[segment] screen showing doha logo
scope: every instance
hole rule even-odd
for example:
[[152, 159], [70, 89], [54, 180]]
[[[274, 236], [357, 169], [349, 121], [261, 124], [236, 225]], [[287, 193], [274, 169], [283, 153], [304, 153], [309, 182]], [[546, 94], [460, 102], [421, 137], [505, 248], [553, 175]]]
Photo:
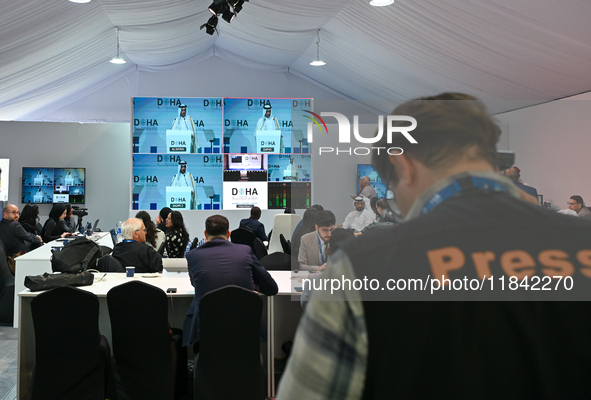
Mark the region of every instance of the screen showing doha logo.
[[[333, 117], [337, 120], [338, 128], [338, 140], [340, 144], [347, 144], [351, 143], [351, 125], [348, 118], [344, 114], [333, 112], [321, 112], [319, 115], [310, 111], [304, 110], [313, 116], [304, 116], [311, 120], [307, 125], [307, 139], [309, 143], [313, 143], [313, 128], [314, 124], [318, 127], [321, 133], [329, 133], [325, 122], [322, 117]], [[386, 118], [386, 136], [388, 145], [392, 143], [392, 137], [393, 133], [400, 133], [412, 144], [417, 144], [417, 142], [409, 132], [413, 130], [417, 127], [417, 122], [415, 118], [409, 116], [397, 115], [388, 115]], [[375, 151], [378, 155], [382, 151], [386, 152], [390, 155], [400, 155], [405, 151], [400, 147], [390, 147], [378, 146], [366, 147], [366, 146], [342, 148], [336, 147], [324, 147], [319, 147], [319, 155], [326, 153], [344, 154], [351, 155], [367, 155]], [[358, 116], [354, 114], [353, 129], [353, 135], [357, 142], [365, 144], [374, 144], [379, 142], [382, 138], [384, 134], [384, 116], [379, 114], [378, 123], [378, 131], [375, 137], [364, 137], [360, 135], [359, 130]], [[409, 126], [393, 126], [393, 122], [410, 122]]]

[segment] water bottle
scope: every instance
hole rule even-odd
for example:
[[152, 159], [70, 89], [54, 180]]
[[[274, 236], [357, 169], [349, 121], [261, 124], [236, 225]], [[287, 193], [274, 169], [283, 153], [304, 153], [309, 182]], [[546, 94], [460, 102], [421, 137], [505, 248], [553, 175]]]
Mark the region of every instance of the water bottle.
[[88, 222], [86, 228], [86, 234], [87, 236], [91, 236], [93, 232], [92, 225], [92, 223], [90, 222]]

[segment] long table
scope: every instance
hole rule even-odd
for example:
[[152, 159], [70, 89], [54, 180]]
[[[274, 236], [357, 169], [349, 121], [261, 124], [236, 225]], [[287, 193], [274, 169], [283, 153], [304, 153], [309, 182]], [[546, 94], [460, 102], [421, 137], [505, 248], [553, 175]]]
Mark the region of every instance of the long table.
[[[50, 261], [52, 253], [51, 252], [52, 247], [62, 247], [65, 243], [60, 240], [55, 240], [23, 255], [15, 259], [15, 288], [14, 311], [14, 318], [13, 327], [18, 328], [19, 324], [18, 318], [19, 312], [19, 303], [18, 294], [25, 289], [24, 282], [26, 276], [33, 275], [41, 275], [45, 273], [52, 273], [52, 270]], [[101, 232], [93, 234], [93, 238], [97, 244], [113, 248], [113, 242], [108, 232]], [[74, 240], [74, 238], [65, 238], [68, 240]]]
[[[301, 314], [298, 294], [293, 288], [297, 286], [302, 286], [301, 281], [308, 273], [302, 272], [295, 274], [290, 271], [268, 271], [278, 285], [279, 291], [278, 296], [267, 297], [266, 308], [268, 339], [266, 344], [267, 350], [267, 394], [270, 398], [275, 396], [275, 370], [274, 366], [275, 354], [280, 354], [281, 345], [284, 341], [292, 339]], [[95, 274], [95, 282], [90, 286], [79, 287], [98, 296], [100, 305], [99, 316], [99, 326], [101, 333], [110, 340], [111, 332], [106, 295], [111, 288], [131, 280], [139, 280], [158, 287], [165, 290], [172, 287], [177, 288], [177, 292], [166, 294], [169, 298], [169, 321], [172, 327], [182, 328], [185, 315], [194, 295], [194, 289], [186, 272], [176, 272], [170, 273], [165, 271], [161, 274], [137, 274], [132, 278], [127, 278], [124, 273]], [[31, 292], [27, 289], [18, 293], [20, 307], [18, 317], [19, 331], [18, 349], [17, 398], [21, 398], [31, 389], [35, 358], [35, 337], [30, 305], [33, 298], [41, 292]]]

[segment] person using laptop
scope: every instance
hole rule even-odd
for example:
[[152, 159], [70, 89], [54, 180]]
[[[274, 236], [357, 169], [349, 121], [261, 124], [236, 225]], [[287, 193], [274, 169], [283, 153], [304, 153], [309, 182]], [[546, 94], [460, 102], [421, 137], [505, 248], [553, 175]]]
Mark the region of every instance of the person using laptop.
[[68, 236], [72, 235], [71, 234], [64, 220], [67, 216], [67, 212], [66, 205], [62, 203], [54, 204], [49, 214], [49, 218], [45, 223], [43, 227], [42, 234], [42, 238], [45, 243], [48, 243], [54, 240]]
[[159, 253], [150, 246], [146, 244], [146, 229], [142, 220], [137, 218], [130, 218], [123, 223], [121, 229], [123, 241], [115, 245], [111, 255], [125, 267], [130, 266], [134, 266], [137, 273], [145, 273], [162, 272], [163, 267], [162, 262], [162, 258]]

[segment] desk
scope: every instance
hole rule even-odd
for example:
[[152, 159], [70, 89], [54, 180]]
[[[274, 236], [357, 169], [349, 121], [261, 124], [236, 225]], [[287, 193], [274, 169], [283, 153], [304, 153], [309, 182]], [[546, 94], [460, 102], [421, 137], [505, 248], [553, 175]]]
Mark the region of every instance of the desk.
[[[273, 398], [275, 394], [274, 367], [275, 352], [279, 353], [281, 345], [284, 341], [292, 339], [301, 313], [301, 308], [299, 302], [299, 294], [294, 294], [292, 302], [293, 286], [302, 286], [301, 279], [308, 274], [303, 271], [295, 275], [293, 280], [291, 271], [268, 271], [275, 280], [279, 288], [278, 296], [267, 297], [267, 305], [266, 309], [268, 334], [267, 349], [267, 395]], [[170, 287], [177, 287], [177, 293], [169, 294], [169, 321], [172, 327], [182, 327], [186, 312], [194, 296], [194, 289], [191, 284], [187, 273], [170, 273], [166, 272], [156, 277], [146, 277], [154, 274], [137, 274], [132, 278], [127, 278], [124, 273], [107, 273], [105, 281], [98, 281], [103, 274], [95, 274], [95, 284], [79, 288], [95, 294], [99, 297], [99, 326], [101, 333], [111, 342], [111, 333], [106, 294], [113, 287], [131, 280], [139, 280], [161, 288], [165, 291]], [[34, 329], [30, 307], [32, 299], [41, 292], [30, 292], [27, 288], [18, 294], [20, 305], [20, 313], [14, 317], [18, 319], [19, 328], [18, 337], [17, 390], [17, 398], [21, 398], [31, 388], [35, 357], [35, 346]]]
[[[63, 242], [55, 240], [23, 255], [15, 259], [16, 264], [15, 269], [15, 288], [14, 311], [14, 318], [13, 327], [18, 328], [19, 304], [18, 294], [25, 289], [24, 282], [26, 276], [33, 275], [41, 275], [46, 272], [52, 273], [50, 260], [52, 255], [51, 248], [55, 246], [63, 246]], [[113, 248], [112, 240], [108, 232], [94, 233], [93, 237], [98, 237], [97, 244]]]

